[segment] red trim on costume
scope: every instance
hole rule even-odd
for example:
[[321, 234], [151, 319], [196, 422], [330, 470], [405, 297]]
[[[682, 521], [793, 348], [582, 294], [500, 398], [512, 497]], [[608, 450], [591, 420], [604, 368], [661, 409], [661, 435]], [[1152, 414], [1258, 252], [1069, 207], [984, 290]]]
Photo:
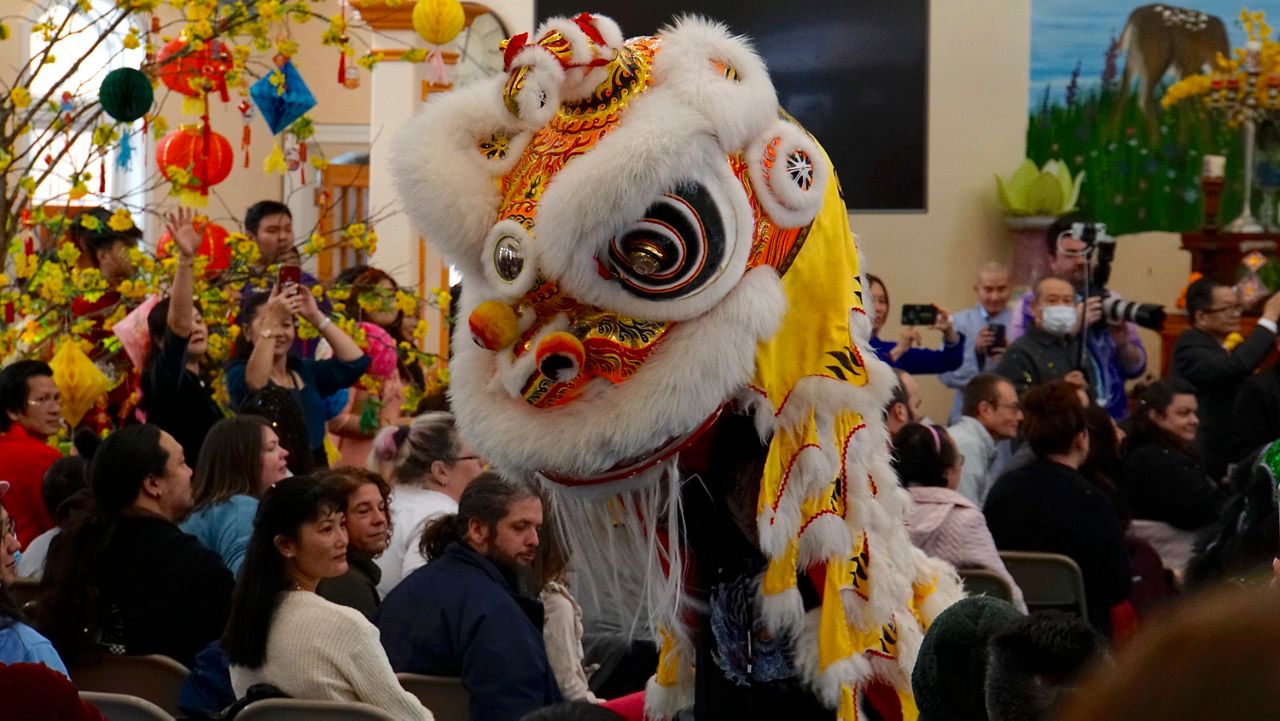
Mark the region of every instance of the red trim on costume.
[[651, 456], [621, 468], [611, 469], [600, 475], [584, 478], [578, 478], [543, 470], [538, 472], [547, 480], [560, 485], [577, 488], [596, 486], [633, 477], [671, 458], [692, 445], [706, 432], [712, 427], [724, 409], [723, 405], [718, 408], [693, 431], [683, 438], [674, 440], [656, 450]]
[[[806, 443], [799, 448], [790, 460], [781, 482], [777, 493], [776, 493], [772, 503], [772, 510], [776, 514], [779, 507], [781, 498], [785, 490], [789, 483], [789, 478], [795, 464], [798, 460], [799, 455], [807, 448], [820, 448], [816, 444]], [[770, 524], [772, 525], [776, 519], [770, 518]]]
[[802, 536], [809, 526], [818, 519], [824, 516], [829, 515], [840, 517], [834, 510], [826, 509], [816, 514], [810, 519], [802, 525], [798, 535]]
[[860, 431], [866, 428], [866, 423], [859, 423], [846, 435], [841, 444], [841, 450], [840, 454], [841, 464], [839, 476], [841, 497], [847, 501], [848, 482], [847, 471], [847, 458], [849, 445], [855, 435]]

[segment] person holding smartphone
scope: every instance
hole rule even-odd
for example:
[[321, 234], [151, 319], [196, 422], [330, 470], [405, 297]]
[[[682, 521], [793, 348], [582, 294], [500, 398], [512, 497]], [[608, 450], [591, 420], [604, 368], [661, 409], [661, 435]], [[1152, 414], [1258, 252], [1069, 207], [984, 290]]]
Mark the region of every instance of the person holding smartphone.
[[1000, 361], [1009, 344], [1008, 331], [1013, 319], [1013, 311], [1008, 307], [1012, 292], [1009, 267], [1002, 263], [993, 261], [984, 264], [979, 268], [973, 289], [978, 301], [975, 306], [958, 312], [953, 320], [957, 330], [966, 338], [960, 368], [939, 375], [939, 381], [956, 392], [949, 421], [952, 426], [962, 417], [963, 391], [968, 382], [980, 373], [993, 371]]
[[[880, 339], [880, 332], [888, 318], [890, 306], [887, 289], [882, 280], [868, 273], [867, 278], [875, 312], [870, 343], [878, 356], [892, 367], [914, 374], [936, 374], [954, 370], [962, 365], [965, 336], [956, 330], [949, 311], [936, 305], [906, 305], [903, 309], [903, 330], [897, 343]], [[941, 349], [923, 348], [919, 325], [942, 331], [944, 344]]]
[[[246, 210], [243, 223], [246, 233], [260, 249], [254, 279], [245, 285], [242, 301], [253, 293], [270, 289], [273, 283], [280, 285], [295, 283], [308, 290], [321, 285], [317, 278], [302, 268], [302, 260], [296, 244], [291, 211], [287, 205], [275, 200], [263, 200], [255, 203]], [[314, 358], [319, 345], [319, 338], [306, 339], [295, 336], [293, 352], [301, 358]], [[318, 298], [318, 309], [327, 315], [331, 313], [331, 303], [325, 294]], [[342, 399], [331, 404], [340, 409], [346, 402], [344, 393]], [[274, 278], [265, 271], [275, 265], [277, 269]]]
[[[226, 373], [227, 387], [233, 406], [239, 408], [249, 395], [273, 387], [287, 390], [302, 411], [310, 454], [315, 467], [328, 467], [324, 449], [327, 414], [324, 397], [353, 386], [365, 372], [371, 362], [352, 338], [319, 309], [314, 295], [299, 283], [276, 284], [271, 292], [252, 295], [243, 301], [237, 321], [240, 331], [234, 359], [228, 363]], [[296, 317], [301, 317], [313, 325], [333, 349], [333, 358], [317, 361], [300, 357], [290, 351], [296, 335]]]

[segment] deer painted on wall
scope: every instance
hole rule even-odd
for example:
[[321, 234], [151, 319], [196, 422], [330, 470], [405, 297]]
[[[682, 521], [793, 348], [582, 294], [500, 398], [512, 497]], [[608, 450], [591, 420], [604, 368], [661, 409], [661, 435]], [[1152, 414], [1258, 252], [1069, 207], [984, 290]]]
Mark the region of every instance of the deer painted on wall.
[[1129, 16], [1122, 37], [1121, 46], [1126, 56], [1122, 86], [1127, 92], [1135, 75], [1138, 80], [1138, 102], [1145, 113], [1153, 104], [1155, 87], [1168, 70], [1175, 70], [1179, 78], [1200, 72], [1205, 66], [1212, 66], [1217, 53], [1229, 54], [1230, 48], [1226, 27], [1220, 18], [1199, 11], [1162, 4], [1152, 4], [1135, 8]]

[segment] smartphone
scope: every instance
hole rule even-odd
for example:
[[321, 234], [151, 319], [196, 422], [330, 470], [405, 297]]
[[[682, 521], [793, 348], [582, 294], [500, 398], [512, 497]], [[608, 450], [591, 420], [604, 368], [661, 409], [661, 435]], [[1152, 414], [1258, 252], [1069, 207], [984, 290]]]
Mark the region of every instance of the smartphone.
[[285, 287], [290, 284], [301, 285], [302, 271], [301, 267], [297, 265], [280, 265], [278, 275], [278, 283], [281, 287]]
[[901, 323], [905, 326], [927, 326], [932, 325], [936, 322], [938, 312], [936, 307], [930, 304], [904, 304], [902, 308], [902, 314]]
[[1007, 345], [1006, 325], [998, 323], [991, 323], [986, 327], [993, 332], [995, 337], [991, 347], [996, 348], [1001, 348]]

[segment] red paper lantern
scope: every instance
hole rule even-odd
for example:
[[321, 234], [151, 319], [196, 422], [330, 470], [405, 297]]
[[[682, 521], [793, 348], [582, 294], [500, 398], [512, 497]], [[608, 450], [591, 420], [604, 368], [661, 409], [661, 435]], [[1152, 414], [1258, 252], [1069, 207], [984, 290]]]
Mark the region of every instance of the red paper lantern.
[[[232, 255], [231, 249], [226, 242], [230, 232], [218, 224], [211, 222], [207, 222], [200, 228], [202, 240], [197, 250], [197, 255], [208, 257], [209, 261], [206, 270], [206, 276], [210, 277], [219, 273], [230, 266]], [[166, 230], [159, 240], [157, 247], [157, 258], [166, 258], [173, 250], [173, 236]]]
[[182, 35], [165, 44], [157, 56], [161, 81], [172, 90], [190, 97], [199, 97], [215, 89], [221, 93], [223, 101], [228, 100], [225, 75], [233, 66], [231, 54], [224, 43], [217, 40], [208, 40], [200, 50], [189, 50], [189, 41]]
[[208, 188], [221, 182], [229, 176], [234, 159], [232, 148], [228, 140], [222, 135], [197, 125], [182, 125], [179, 129], [171, 132], [159, 141], [156, 152], [157, 164], [164, 177], [171, 180], [168, 168], [175, 167], [189, 170], [195, 182], [189, 189], [205, 194]]

